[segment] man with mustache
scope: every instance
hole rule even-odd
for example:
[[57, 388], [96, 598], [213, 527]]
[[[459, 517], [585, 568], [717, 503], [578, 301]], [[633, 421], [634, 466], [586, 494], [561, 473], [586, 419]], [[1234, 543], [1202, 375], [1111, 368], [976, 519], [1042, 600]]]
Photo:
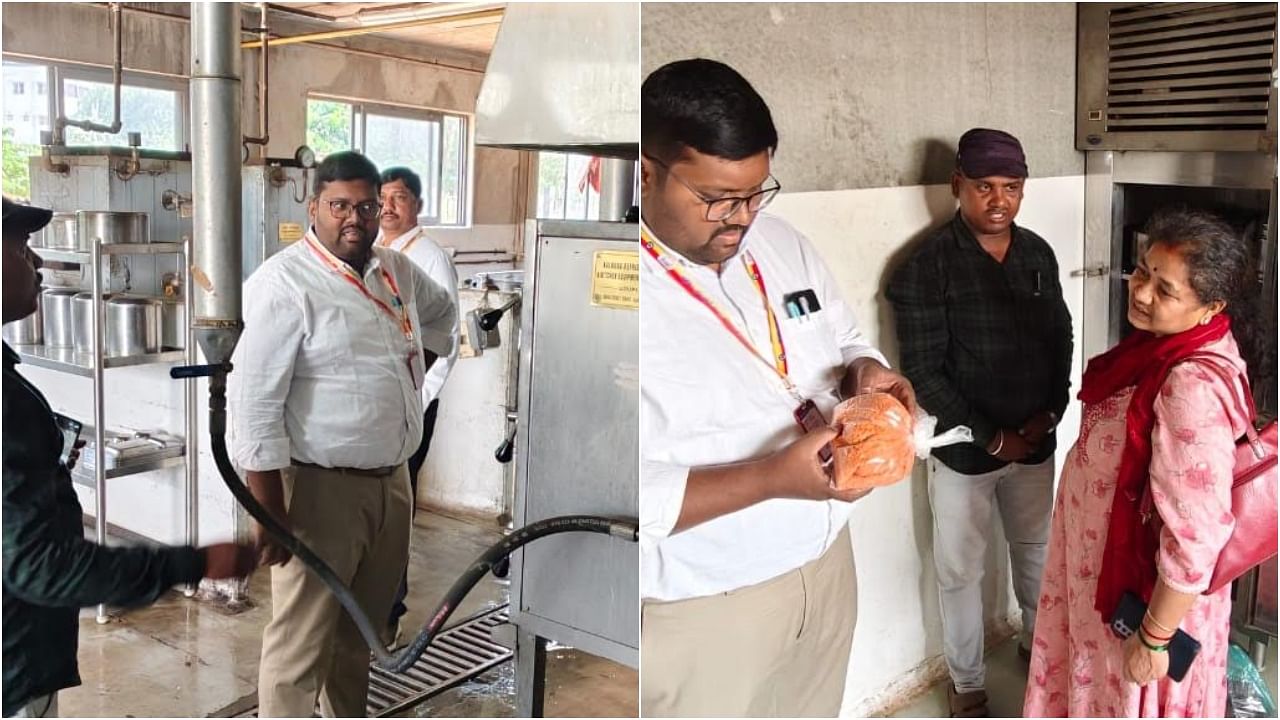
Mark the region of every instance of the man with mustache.
[[[228, 390], [235, 461], [243, 468], [256, 499], [333, 568], [371, 618], [386, 618], [407, 562], [411, 503], [406, 461], [419, 445], [422, 429], [421, 389], [431, 364], [452, 351], [452, 326], [457, 311], [447, 292], [402, 254], [374, 245], [380, 212], [378, 171], [370, 161], [354, 151], [330, 154], [318, 167], [308, 210], [313, 224], [303, 239], [267, 260], [245, 283], [245, 329], [234, 355]], [[262, 562], [272, 566], [272, 619], [264, 631], [259, 677], [259, 714], [263, 717], [311, 717], [318, 696], [325, 717], [360, 717], [365, 715], [370, 652], [351, 619], [320, 580], [255, 525]]]
[[673, 62], [653, 72], [642, 85], [641, 436], [642, 716], [834, 716], [840, 708], [856, 615], [856, 583], [848, 521], [855, 492], [835, 490], [821, 455], [836, 433], [826, 423], [842, 397], [873, 391], [889, 391], [914, 410], [913, 390], [863, 335], [829, 271], [808, 240], [780, 218], [760, 212], [781, 188], [770, 169], [778, 139], [769, 108], [744, 77], [723, 63], [697, 59]]
[[998, 130], [975, 128], [961, 136], [951, 186], [960, 206], [954, 217], [928, 237], [893, 275], [886, 294], [895, 309], [903, 372], [914, 382], [922, 408], [939, 418], [939, 432], [960, 424], [972, 428], [976, 442], [936, 449], [929, 461], [929, 493], [934, 516], [934, 554], [944, 632], [944, 650], [951, 677], [948, 694], [952, 717], [986, 717], [982, 583], [993, 510], [998, 511], [1008, 543], [1015, 591], [1024, 623], [1018, 652], [1026, 662], [1034, 627], [1053, 498], [1055, 428], [1067, 405], [1073, 342], [1071, 320], [1063, 298], [1054, 250], [1039, 235], [1014, 224], [1028, 173], [1022, 146], [1014, 136]]
[[[450, 254], [437, 244], [418, 223], [418, 216], [423, 207], [421, 178], [407, 167], [393, 167], [382, 171], [380, 195], [382, 211], [378, 244], [405, 254], [434, 281], [447, 290], [454, 305], [458, 307], [458, 277]], [[453, 351], [432, 366], [423, 383], [422, 398], [424, 408], [422, 440], [408, 461], [411, 503], [416, 497], [419, 473], [429, 450], [438, 412], [440, 392], [458, 356], [459, 322], [455, 314], [452, 327]], [[408, 591], [406, 570], [396, 595], [384, 638], [389, 645], [395, 645], [399, 635], [401, 617], [408, 611], [404, 603]]]

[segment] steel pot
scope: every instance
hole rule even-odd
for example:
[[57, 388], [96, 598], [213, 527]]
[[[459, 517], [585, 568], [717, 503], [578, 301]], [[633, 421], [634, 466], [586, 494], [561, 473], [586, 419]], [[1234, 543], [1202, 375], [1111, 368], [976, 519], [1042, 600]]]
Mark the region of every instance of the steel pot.
[[76, 213], [77, 249], [86, 252], [91, 252], [94, 238], [100, 238], [103, 244], [144, 244], [150, 242], [148, 214], [140, 212], [80, 211]]
[[186, 306], [180, 299], [165, 298], [161, 310], [161, 344], [163, 348], [169, 348], [186, 349]]
[[159, 352], [161, 344], [161, 300], [154, 298], [126, 297], [115, 297], [108, 301], [106, 307], [106, 357], [130, 356]]
[[42, 292], [41, 303], [43, 311], [43, 333], [46, 345], [50, 347], [73, 347], [75, 343], [75, 327], [73, 307], [73, 301], [80, 291], [72, 288], [47, 288]]
[[[72, 305], [74, 348], [77, 353], [91, 354], [93, 350], [93, 294], [89, 292], [81, 292], [73, 298]], [[104, 303], [115, 297], [115, 294], [104, 294], [103, 299]], [[105, 354], [107, 338], [104, 334], [104, 344], [103, 349]], [[105, 332], [110, 332], [110, 324], [107, 323]]]
[[35, 312], [22, 319], [5, 324], [2, 333], [3, 339], [11, 344], [19, 345], [42, 344], [42, 302], [38, 300]]
[[76, 212], [54, 212], [50, 222], [43, 230], [42, 246], [49, 249], [72, 251], [79, 249], [77, 231]]

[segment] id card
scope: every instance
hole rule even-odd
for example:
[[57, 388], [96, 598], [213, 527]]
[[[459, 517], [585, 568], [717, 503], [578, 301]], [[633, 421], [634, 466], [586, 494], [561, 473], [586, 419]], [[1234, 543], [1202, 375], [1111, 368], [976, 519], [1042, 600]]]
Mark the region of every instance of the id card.
[[[821, 412], [812, 399], [807, 399], [797, 407], [793, 414], [795, 420], [806, 433], [828, 425]], [[833, 471], [833, 454], [829, 444], [823, 446], [819, 451], [819, 458], [826, 474], [830, 477]]]

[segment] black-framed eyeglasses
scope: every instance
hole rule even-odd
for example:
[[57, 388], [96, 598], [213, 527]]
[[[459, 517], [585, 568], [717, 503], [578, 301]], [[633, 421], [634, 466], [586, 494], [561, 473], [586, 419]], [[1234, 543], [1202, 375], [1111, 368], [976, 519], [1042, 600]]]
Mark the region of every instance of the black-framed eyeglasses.
[[354, 204], [348, 200], [340, 199], [338, 200], [319, 200], [323, 204], [328, 205], [331, 216], [335, 219], [341, 220], [350, 217], [353, 211], [357, 213], [362, 220], [373, 220], [380, 216], [382, 209], [381, 204], [375, 200], [369, 200]]
[[709, 199], [705, 197], [682, 178], [667, 163], [647, 155], [652, 162], [664, 168], [669, 175], [673, 177], [696, 197], [707, 206], [705, 216], [706, 220], [713, 222], [723, 221], [733, 216], [745, 205], [749, 213], [757, 213], [769, 204], [781, 190], [781, 184], [770, 174], [767, 178], [773, 181], [773, 185], [746, 196], [734, 196]]

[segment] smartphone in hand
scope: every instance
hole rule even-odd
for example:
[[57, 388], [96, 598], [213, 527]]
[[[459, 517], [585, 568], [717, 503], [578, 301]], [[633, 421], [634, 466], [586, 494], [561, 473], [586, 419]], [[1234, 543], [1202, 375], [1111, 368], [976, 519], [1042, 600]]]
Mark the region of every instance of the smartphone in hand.
[[[1178, 683], [1184, 678], [1192, 663], [1202, 648], [1199, 642], [1179, 628], [1169, 642], [1168, 652], [1169, 656], [1169, 677]], [[1111, 630], [1122, 639], [1126, 639], [1140, 628], [1147, 606], [1134, 592], [1126, 592], [1122, 597], [1111, 620]]]
[[63, 445], [60, 457], [63, 464], [67, 464], [78, 440], [82, 429], [82, 424], [78, 421], [67, 416], [55, 413], [55, 421], [58, 426], [63, 438]]

